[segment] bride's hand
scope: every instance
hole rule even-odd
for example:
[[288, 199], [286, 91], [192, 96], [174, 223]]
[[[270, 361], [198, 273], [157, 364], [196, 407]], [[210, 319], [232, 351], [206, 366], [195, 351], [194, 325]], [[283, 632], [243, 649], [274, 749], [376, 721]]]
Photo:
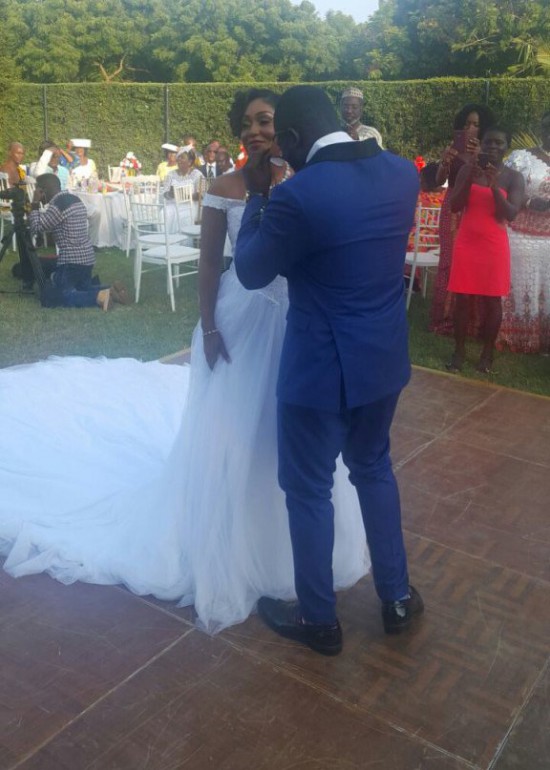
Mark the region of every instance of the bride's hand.
[[232, 362], [226, 348], [221, 332], [217, 331], [216, 332], [206, 334], [203, 338], [203, 347], [206, 360], [210, 369], [213, 370], [217, 360], [220, 356], [228, 363]]
[[272, 166], [270, 162], [271, 156], [269, 150], [264, 152], [258, 152], [250, 155], [248, 161], [242, 170], [246, 188], [248, 193], [255, 194], [260, 194], [267, 197], [271, 184], [271, 180]]

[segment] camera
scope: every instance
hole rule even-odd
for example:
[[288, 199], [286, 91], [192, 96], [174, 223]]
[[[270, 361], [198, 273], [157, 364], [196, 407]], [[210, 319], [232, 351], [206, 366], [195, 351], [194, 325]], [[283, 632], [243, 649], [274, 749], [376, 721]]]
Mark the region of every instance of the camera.
[[12, 212], [14, 219], [25, 216], [26, 210], [26, 192], [24, 184], [16, 184], [16, 185], [5, 190], [0, 190], [0, 199], [12, 201]]

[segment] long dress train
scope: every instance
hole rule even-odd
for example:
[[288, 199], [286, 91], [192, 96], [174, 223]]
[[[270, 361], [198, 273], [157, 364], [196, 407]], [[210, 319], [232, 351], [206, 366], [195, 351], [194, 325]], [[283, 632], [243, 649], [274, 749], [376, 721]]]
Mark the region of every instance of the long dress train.
[[[15, 576], [45, 571], [62, 582], [122, 583], [132, 591], [195, 606], [199, 625], [211, 634], [248, 617], [261, 593], [283, 598], [294, 597], [292, 558], [284, 497], [277, 483], [275, 387], [287, 307], [286, 282], [280, 277], [262, 291], [246, 292], [231, 267], [221, 278], [215, 321], [223, 334], [232, 362], [219, 361], [211, 373], [204, 359], [200, 329], [194, 333], [190, 368], [120, 359], [53, 358], [41, 363], [0, 371], [0, 549], [7, 557], [4, 568]], [[353, 584], [369, 569], [368, 553], [356, 493], [339, 463], [334, 486], [335, 519], [334, 580], [338, 589]], [[225, 210], [231, 242], [235, 240], [244, 207], [243, 202], [208, 196], [203, 204]]]

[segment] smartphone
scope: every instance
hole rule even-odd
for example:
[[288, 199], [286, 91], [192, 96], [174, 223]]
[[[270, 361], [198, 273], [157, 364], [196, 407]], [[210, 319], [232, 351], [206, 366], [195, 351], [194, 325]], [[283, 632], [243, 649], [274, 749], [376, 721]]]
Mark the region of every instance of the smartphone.
[[488, 154], [481, 151], [478, 155], [477, 160], [477, 165], [481, 168], [485, 170], [490, 163], [490, 162]]
[[462, 129], [463, 130], [455, 130], [454, 133], [453, 144], [453, 148], [460, 154], [466, 152], [467, 146], [467, 134], [466, 130]]

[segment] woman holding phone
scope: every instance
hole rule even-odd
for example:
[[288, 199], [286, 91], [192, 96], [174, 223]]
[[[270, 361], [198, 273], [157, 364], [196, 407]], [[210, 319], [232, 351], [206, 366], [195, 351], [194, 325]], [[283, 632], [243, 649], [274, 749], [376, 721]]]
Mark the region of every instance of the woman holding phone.
[[510, 251], [506, 223], [513, 220], [522, 206], [524, 197], [524, 181], [520, 173], [503, 165], [503, 158], [509, 146], [510, 138], [505, 130], [497, 126], [487, 129], [482, 138], [481, 151], [460, 169], [450, 196], [451, 212], [462, 213], [460, 225], [454, 244], [448, 291], [455, 293], [454, 325], [455, 349], [446, 369], [455, 373], [462, 369], [465, 358], [465, 344], [468, 322], [468, 307], [472, 297], [479, 297], [483, 307], [484, 321], [482, 334], [483, 346], [476, 370], [486, 374], [491, 373], [494, 347], [502, 319], [502, 298], [510, 292]]
[[[430, 330], [440, 334], [453, 334], [453, 300], [447, 289], [450, 274], [453, 245], [461, 214], [451, 212], [450, 198], [457, 176], [462, 166], [475, 158], [480, 148], [480, 137], [490, 124], [494, 123], [493, 113], [484, 105], [469, 102], [456, 115], [453, 122], [454, 136], [453, 142], [444, 149], [438, 169], [436, 179], [437, 185], [449, 184], [442, 206], [440, 221], [440, 259], [435, 284], [431, 310]], [[476, 334], [475, 323], [469, 331]]]

